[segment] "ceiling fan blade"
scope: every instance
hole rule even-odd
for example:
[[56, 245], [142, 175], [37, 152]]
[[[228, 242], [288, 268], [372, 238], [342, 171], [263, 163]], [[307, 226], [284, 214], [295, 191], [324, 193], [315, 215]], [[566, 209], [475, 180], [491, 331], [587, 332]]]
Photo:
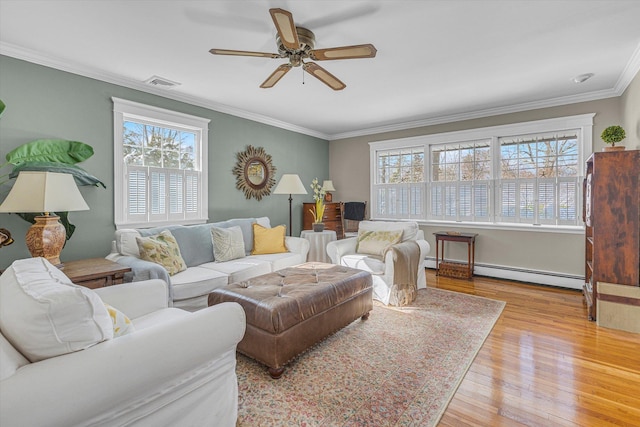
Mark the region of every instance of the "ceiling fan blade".
[[295, 24], [291, 13], [285, 10], [278, 8], [268, 9], [271, 15], [279, 36], [282, 43], [287, 49], [296, 50], [300, 49], [300, 45]]
[[281, 55], [273, 53], [258, 52], [246, 51], [235, 50], [219, 49], [211, 49], [208, 51], [212, 54], [219, 55], [242, 56], [260, 57], [273, 58], [281, 58]]
[[303, 63], [303, 68], [304, 70], [318, 79], [334, 90], [341, 90], [347, 86], [341, 81], [326, 70], [313, 62]]
[[372, 58], [376, 56], [377, 50], [372, 44], [363, 44], [361, 45], [357, 45], [311, 50], [309, 53], [310, 57], [315, 60], [331, 60], [344, 59], [367, 58]]
[[271, 88], [293, 67], [289, 64], [283, 64], [278, 67], [260, 86], [262, 88]]

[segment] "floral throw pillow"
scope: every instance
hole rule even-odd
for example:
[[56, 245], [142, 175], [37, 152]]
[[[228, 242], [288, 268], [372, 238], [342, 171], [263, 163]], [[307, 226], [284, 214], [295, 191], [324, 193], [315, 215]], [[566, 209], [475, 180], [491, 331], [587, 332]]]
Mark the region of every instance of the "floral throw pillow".
[[134, 327], [130, 319], [123, 313], [117, 309], [110, 305], [105, 303], [106, 308], [112, 321], [113, 325], [114, 338], [126, 335], [131, 333], [134, 331]]
[[372, 255], [382, 257], [389, 246], [401, 241], [403, 230], [389, 231], [369, 231], [359, 230], [356, 247], [356, 252], [358, 253]]
[[164, 267], [170, 275], [186, 270], [187, 266], [181, 255], [179, 247], [176, 240], [169, 230], [163, 230], [160, 234], [146, 237], [136, 237], [141, 259], [153, 262]]
[[245, 249], [242, 230], [239, 225], [227, 228], [211, 227], [211, 233], [212, 237], [214, 258], [215, 262], [223, 262], [235, 259], [245, 257]]

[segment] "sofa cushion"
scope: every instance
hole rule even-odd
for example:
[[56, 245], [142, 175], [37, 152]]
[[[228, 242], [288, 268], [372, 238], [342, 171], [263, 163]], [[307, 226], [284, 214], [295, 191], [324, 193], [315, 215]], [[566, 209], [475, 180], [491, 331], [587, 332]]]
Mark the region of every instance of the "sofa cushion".
[[243, 259], [243, 261], [249, 262], [255, 259], [265, 262], [268, 262], [271, 266], [271, 271], [275, 271], [284, 268], [297, 265], [306, 262], [306, 257], [303, 257], [300, 253], [288, 252], [281, 253], [271, 254], [256, 255], [252, 255]]
[[227, 228], [211, 227], [211, 236], [213, 243], [214, 262], [225, 262], [244, 257], [245, 255], [245, 250], [242, 229], [238, 226], [234, 226]]
[[113, 338], [113, 324], [105, 306], [99, 296], [91, 289], [73, 284], [65, 274], [43, 258], [31, 258], [16, 261], [0, 276], [0, 328], [5, 337], [28, 359], [33, 362], [84, 349], [105, 340]]
[[199, 267], [213, 270], [228, 276], [228, 283], [232, 283], [246, 280], [259, 275], [270, 273], [272, 270], [271, 263], [265, 260], [250, 256], [222, 263], [216, 263], [218, 262], [204, 264]]
[[245, 251], [245, 255], [249, 255], [253, 249], [253, 243], [254, 237], [252, 225], [257, 222], [255, 218], [239, 218], [237, 219], [231, 219], [223, 222], [225, 227], [232, 227], [237, 226], [241, 228], [244, 242]]
[[29, 364], [29, 361], [13, 347], [9, 341], [0, 333], [0, 381], [4, 380], [12, 375], [21, 367]]
[[346, 254], [341, 259], [341, 265], [362, 270], [367, 271], [375, 275], [383, 275], [385, 271], [385, 265], [382, 259], [374, 256], [370, 256], [365, 254]]
[[141, 259], [147, 260], [163, 266], [168, 271], [169, 275], [173, 275], [181, 271], [184, 271], [187, 267], [184, 260], [181, 255], [180, 248], [175, 238], [169, 230], [164, 230], [159, 234], [146, 237], [137, 237], [136, 240], [138, 244]]
[[137, 244], [136, 237], [140, 237], [141, 233], [137, 230], [133, 229], [120, 229], [115, 231], [115, 238], [116, 248], [119, 253], [125, 256], [132, 256], [140, 259], [139, 249]]
[[382, 257], [387, 248], [392, 245], [401, 241], [403, 233], [403, 230], [373, 231], [367, 231], [359, 228], [356, 247], [356, 252], [362, 254], [367, 254]]
[[285, 226], [281, 225], [271, 228], [264, 227], [256, 223], [253, 226], [254, 240], [253, 249], [251, 253], [253, 255], [279, 253], [288, 252], [285, 243], [285, 233], [286, 229]]
[[213, 249], [210, 234], [210, 229], [213, 224], [199, 224], [190, 226], [178, 225], [174, 225], [137, 230], [141, 236], [146, 237], [156, 235], [165, 230], [170, 231], [174, 237], [180, 249], [182, 257], [188, 267], [198, 265], [204, 262], [209, 262], [213, 260]]
[[228, 283], [228, 277], [226, 274], [210, 269], [199, 267], [190, 267], [186, 270], [179, 273], [171, 277], [171, 283], [173, 290], [173, 297], [174, 301], [206, 295], [214, 289], [224, 286]]

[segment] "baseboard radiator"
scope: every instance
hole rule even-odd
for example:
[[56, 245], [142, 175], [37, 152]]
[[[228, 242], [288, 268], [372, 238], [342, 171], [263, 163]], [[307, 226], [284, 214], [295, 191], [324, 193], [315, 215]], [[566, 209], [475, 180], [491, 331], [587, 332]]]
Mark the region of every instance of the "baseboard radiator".
[[[526, 269], [504, 266], [475, 263], [474, 275], [492, 277], [502, 279], [531, 283], [552, 286], [581, 290], [584, 283], [584, 277], [562, 273]], [[435, 257], [425, 257], [425, 267], [435, 269]], [[456, 262], [466, 263], [466, 259], [465, 261], [450, 260]]]

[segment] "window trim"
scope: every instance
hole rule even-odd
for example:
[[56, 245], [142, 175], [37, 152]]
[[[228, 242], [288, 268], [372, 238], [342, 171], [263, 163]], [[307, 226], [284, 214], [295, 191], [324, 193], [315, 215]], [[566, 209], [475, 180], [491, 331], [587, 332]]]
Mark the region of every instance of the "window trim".
[[[183, 225], [205, 223], [208, 219], [208, 131], [210, 119], [203, 118], [187, 114], [147, 105], [123, 99], [112, 96], [114, 120], [114, 221], [117, 229], [124, 228], [131, 228], [179, 224]], [[199, 153], [197, 157], [200, 167], [200, 174], [202, 183], [198, 197], [200, 204], [199, 209], [195, 217], [189, 219], [177, 220], [169, 218], [165, 221], [148, 221], [141, 222], [127, 221], [126, 204], [123, 196], [127, 194], [124, 163], [123, 158], [123, 127], [126, 120], [137, 120], [147, 124], [151, 119], [153, 124], [192, 131], [200, 136]]]
[[[463, 130], [387, 140], [370, 142], [370, 183], [371, 219], [389, 219], [376, 217], [377, 196], [375, 191], [377, 167], [377, 152], [418, 146], [423, 145], [425, 150], [424, 181], [427, 186], [431, 170], [427, 155], [432, 145], [461, 142], [472, 140], [491, 139], [492, 153], [496, 152], [500, 137], [515, 135], [555, 132], [570, 129], [577, 129], [580, 142], [578, 149], [578, 178], [583, 177], [586, 159], [593, 151], [593, 120], [595, 113], [585, 114], [531, 121]], [[521, 223], [486, 222], [436, 220], [427, 219], [429, 194], [425, 193], [423, 199], [425, 218], [417, 221], [421, 224], [428, 225], [453, 225], [457, 227], [539, 231], [575, 233], [582, 232], [584, 226], [579, 218], [580, 225], [550, 225], [544, 224], [538, 225]], [[581, 205], [581, 201], [577, 200], [577, 210]], [[496, 209], [495, 202], [491, 206]]]

